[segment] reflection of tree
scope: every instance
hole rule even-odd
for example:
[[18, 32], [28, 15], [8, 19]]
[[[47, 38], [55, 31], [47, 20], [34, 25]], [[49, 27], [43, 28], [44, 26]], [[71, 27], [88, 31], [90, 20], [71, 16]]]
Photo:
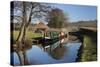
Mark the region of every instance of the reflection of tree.
[[62, 58], [64, 54], [65, 50], [65, 47], [63, 46], [61, 47], [59, 46], [56, 48], [51, 52], [50, 53], [50, 54], [53, 58], [58, 60]]
[[[18, 54], [19, 60], [22, 64], [28, 65], [29, 64], [28, 59], [26, 55], [26, 51], [24, 50], [25, 51], [15, 52]], [[22, 61], [24, 62], [21, 62]]]
[[[16, 44], [12, 45], [16, 47], [11, 47], [13, 48], [12, 53], [13, 51], [16, 52], [19, 58], [20, 64], [23, 64], [28, 65], [29, 64], [28, 59], [26, 54], [27, 50], [31, 49], [32, 48], [32, 44], [30, 40], [25, 40], [25, 46], [23, 46], [23, 48], [20, 52], [20, 47], [21, 46], [16, 46]], [[13, 65], [14, 63], [15, 62], [10, 63]], [[16, 43], [19, 44], [20, 45], [20, 43]]]

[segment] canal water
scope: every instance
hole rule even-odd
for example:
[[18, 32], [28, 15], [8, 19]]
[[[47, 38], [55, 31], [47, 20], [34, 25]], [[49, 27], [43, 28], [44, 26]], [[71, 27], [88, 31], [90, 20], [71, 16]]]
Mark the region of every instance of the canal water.
[[[77, 56], [78, 52], [78, 51], [81, 45], [81, 43], [66, 43], [65, 45], [64, 43], [62, 47], [59, 46], [55, 49], [50, 52], [49, 50], [48, 52], [48, 49], [44, 51], [45, 50], [41, 47], [36, 45], [33, 45], [31, 49], [27, 50], [26, 53], [27, 58], [30, 65], [33, 64], [33, 65], [40, 64], [47, 64], [60, 63], [64, 63], [75, 62], [77, 57], [79, 56]], [[20, 65], [20, 62], [18, 56], [14, 51], [12, 54], [11, 52], [11, 56], [13, 56], [14, 65]]]

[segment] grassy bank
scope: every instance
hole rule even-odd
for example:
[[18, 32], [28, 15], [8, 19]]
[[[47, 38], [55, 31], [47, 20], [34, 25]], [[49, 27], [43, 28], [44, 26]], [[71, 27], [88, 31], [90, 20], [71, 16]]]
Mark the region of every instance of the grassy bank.
[[[79, 50], [78, 57], [80, 57], [76, 60], [79, 61], [83, 61], [81, 62], [88, 61], [96, 61], [97, 59], [97, 42], [93, 40], [95, 38], [91, 38], [92, 36], [91, 37], [86, 35], [84, 35], [83, 43], [80, 49]], [[95, 37], [96, 39], [96, 36]]]
[[84, 49], [82, 57], [82, 61], [96, 61], [97, 59], [97, 48], [96, 44], [97, 46], [96, 42], [93, 41], [92, 38], [88, 37], [89, 36], [84, 36], [84, 44], [83, 42], [84, 46]]
[[[42, 35], [38, 33], [34, 33], [33, 31], [28, 31], [26, 34], [26, 39], [30, 39], [29, 40], [36, 37], [41, 37]], [[12, 37], [13, 41], [14, 42], [15, 42], [18, 36], [19, 32], [20, 31], [13, 31], [13, 36], [12, 34], [13, 38]]]

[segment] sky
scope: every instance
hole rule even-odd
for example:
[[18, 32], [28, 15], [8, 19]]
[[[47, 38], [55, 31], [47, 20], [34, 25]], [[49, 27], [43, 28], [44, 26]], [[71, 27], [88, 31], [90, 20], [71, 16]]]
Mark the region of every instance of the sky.
[[[50, 3], [46, 3], [52, 7], [61, 9], [62, 10], [63, 10], [65, 17], [66, 15], [69, 19], [69, 22], [73, 22], [84, 21], [97, 20], [97, 7], [96, 6], [82, 5], [78, 5], [66, 4], [62, 4]], [[33, 22], [31, 23], [37, 23], [43, 20], [36, 19], [35, 19], [31, 21]], [[15, 14], [17, 14], [16, 11]], [[20, 14], [20, 12], [17, 13]], [[46, 24], [48, 23], [46, 22], [45, 22]], [[44, 22], [45, 21], [43, 21], [43, 22]]]
[[97, 7], [95, 6], [82, 5], [78, 5], [64, 4], [51, 4], [51, 6], [56, 7], [64, 11], [64, 14], [69, 17], [69, 21], [72, 22], [82, 21], [95, 20], [97, 19]]

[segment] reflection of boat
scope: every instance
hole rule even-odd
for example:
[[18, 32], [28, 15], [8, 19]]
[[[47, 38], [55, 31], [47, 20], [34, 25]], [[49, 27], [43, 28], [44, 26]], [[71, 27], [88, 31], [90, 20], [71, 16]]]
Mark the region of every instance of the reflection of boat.
[[50, 51], [50, 54], [53, 58], [58, 60], [62, 58], [64, 55], [65, 50], [64, 46], [60, 47], [61, 46], [57, 46], [51, 53]]

